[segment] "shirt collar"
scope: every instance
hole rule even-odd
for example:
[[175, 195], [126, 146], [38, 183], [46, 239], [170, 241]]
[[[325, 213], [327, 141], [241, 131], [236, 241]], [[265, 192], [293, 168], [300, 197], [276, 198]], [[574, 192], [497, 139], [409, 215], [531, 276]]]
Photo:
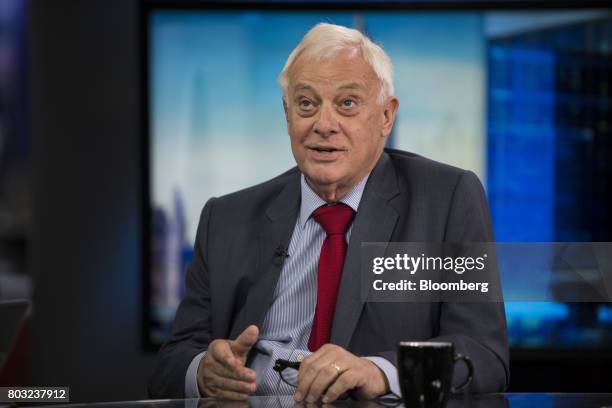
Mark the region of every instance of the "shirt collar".
[[[301, 226], [303, 227], [313, 212], [321, 206], [322, 206], [328, 203], [317, 195], [308, 184], [305, 179], [304, 173], [301, 176], [301, 196], [300, 217], [299, 221]], [[365, 177], [346, 194], [340, 201], [350, 207], [356, 212], [357, 212], [365, 187], [365, 186], [370, 174], [369, 172]]]

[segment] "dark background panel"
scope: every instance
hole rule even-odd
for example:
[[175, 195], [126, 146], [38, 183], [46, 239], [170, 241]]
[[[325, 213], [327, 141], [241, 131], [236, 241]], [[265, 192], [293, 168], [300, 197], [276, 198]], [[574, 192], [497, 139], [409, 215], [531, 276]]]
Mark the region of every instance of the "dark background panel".
[[32, 245], [30, 262], [35, 286], [31, 344], [31, 384], [71, 386], [71, 401], [94, 401], [144, 398], [146, 378], [151, 371], [154, 355], [141, 351], [141, 267], [140, 263], [141, 229], [141, 170], [138, 16], [138, 4], [136, 0], [34, 1], [30, 2], [29, 74], [33, 193]]

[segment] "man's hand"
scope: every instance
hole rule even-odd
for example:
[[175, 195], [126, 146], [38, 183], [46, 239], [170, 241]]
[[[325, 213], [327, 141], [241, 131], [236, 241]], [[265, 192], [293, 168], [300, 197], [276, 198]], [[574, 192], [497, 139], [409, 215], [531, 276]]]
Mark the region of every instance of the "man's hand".
[[254, 393], [256, 388], [256, 374], [254, 370], [245, 367], [246, 359], [251, 348], [257, 341], [260, 332], [256, 326], [250, 325], [234, 340], [217, 339], [211, 342], [205, 355], [201, 360], [198, 367], [197, 380], [200, 392], [208, 396], [222, 399], [237, 400], [246, 400], [250, 394]]
[[301, 362], [298, 378], [298, 386], [294, 398], [297, 401], [317, 402], [330, 403], [346, 392], [353, 389], [357, 398], [369, 400], [389, 392], [389, 387], [385, 374], [372, 362], [367, 359], [357, 357], [339, 346], [327, 344]]

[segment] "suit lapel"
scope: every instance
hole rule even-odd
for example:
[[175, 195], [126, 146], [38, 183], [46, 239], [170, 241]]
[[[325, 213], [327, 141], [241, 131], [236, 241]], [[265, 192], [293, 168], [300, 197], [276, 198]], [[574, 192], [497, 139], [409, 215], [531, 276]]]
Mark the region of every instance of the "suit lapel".
[[284, 258], [275, 254], [280, 246], [287, 248], [289, 244], [299, 210], [300, 196], [300, 174], [297, 170], [294, 175], [281, 192], [271, 203], [265, 211], [265, 220], [258, 238], [259, 258], [257, 276], [247, 296], [245, 303], [232, 328], [230, 338], [236, 338], [249, 324], [254, 324], [260, 327], [273, 299], [274, 292], [283, 266]]
[[365, 303], [361, 301], [361, 273], [360, 269], [361, 249], [361, 242], [389, 242], [398, 218], [397, 212], [390, 204], [391, 200], [399, 194], [395, 171], [388, 155], [384, 152], [373, 170], [368, 181], [353, 224], [340, 286], [334, 317], [331, 338], [331, 342], [346, 348], [349, 344]]

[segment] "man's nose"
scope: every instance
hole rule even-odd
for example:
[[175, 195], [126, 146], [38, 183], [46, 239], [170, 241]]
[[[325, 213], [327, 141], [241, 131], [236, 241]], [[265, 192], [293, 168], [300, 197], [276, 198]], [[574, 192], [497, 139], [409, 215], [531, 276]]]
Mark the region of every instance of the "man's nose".
[[315, 133], [322, 137], [327, 138], [339, 132], [339, 126], [335, 111], [333, 107], [329, 104], [322, 104], [321, 108], [317, 114], [313, 129]]

